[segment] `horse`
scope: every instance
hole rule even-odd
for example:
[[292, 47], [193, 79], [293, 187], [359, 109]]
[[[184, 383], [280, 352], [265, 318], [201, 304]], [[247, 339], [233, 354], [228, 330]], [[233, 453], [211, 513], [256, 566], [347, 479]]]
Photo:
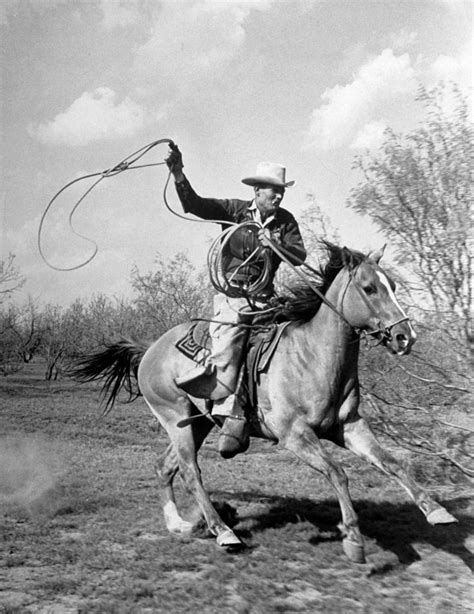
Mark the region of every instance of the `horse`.
[[[322, 445], [321, 440], [329, 440], [361, 457], [398, 481], [432, 525], [458, 522], [448, 511], [430, 497], [407, 473], [393, 455], [381, 446], [366, 421], [359, 413], [360, 391], [358, 372], [358, 359], [361, 337], [364, 333], [397, 356], [408, 355], [416, 339], [414, 328], [396, 298], [394, 282], [379, 264], [384, 249], [366, 254], [327, 243], [328, 259], [326, 265], [320, 268], [318, 285], [296, 289], [286, 305], [286, 317], [289, 321], [282, 334], [269, 364], [256, 383], [256, 399], [251, 422], [251, 436], [267, 439], [277, 443], [326, 477], [336, 493], [341, 511], [342, 547], [347, 557], [356, 564], [365, 562], [364, 542], [348, 488], [348, 478], [342, 467]], [[155, 469], [159, 481], [162, 507], [167, 530], [173, 534], [190, 535], [194, 525], [182, 518], [177, 507], [173, 486], [174, 477], [180, 472], [186, 486], [194, 496], [217, 546], [228, 551], [234, 551], [246, 546], [218, 514], [203, 484], [197, 457], [199, 449], [215, 424], [208, 410], [209, 398], [219, 398], [218, 384], [211, 379], [188, 394], [176, 385], [175, 378], [190, 368], [190, 359], [177, 350], [176, 345], [190, 327], [189, 321], [170, 329], [151, 345], [123, 339], [82, 360], [75, 373], [84, 380], [105, 379], [103, 393], [107, 398], [107, 409], [111, 409], [120, 389], [125, 388], [131, 393], [135, 382], [147, 404], [168, 434], [170, 442]]]

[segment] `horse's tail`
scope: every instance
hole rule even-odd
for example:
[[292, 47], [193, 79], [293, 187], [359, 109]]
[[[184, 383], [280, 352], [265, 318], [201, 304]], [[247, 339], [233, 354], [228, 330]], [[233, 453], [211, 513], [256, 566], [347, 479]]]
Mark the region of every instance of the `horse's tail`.
[[139, 365], [148, 346], [146, 343], [122, 339], [116, 342], [105, 345], [105, 349], [94, 352], [81, 358], [68, 368], [68, 372], [73, 378], [81, 382], [102, 381], [101, 402], [105, 402], [104, 415], [111, 411], [120, 390], [124, 388], [129, 395], [128, 402], [131, 402], [141, 395], [137, 381], [137, 374]]

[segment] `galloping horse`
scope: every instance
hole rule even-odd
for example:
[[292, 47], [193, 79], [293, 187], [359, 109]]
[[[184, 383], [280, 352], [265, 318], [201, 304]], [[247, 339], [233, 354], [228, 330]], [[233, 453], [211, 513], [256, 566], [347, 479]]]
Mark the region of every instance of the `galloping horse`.
[[[425, 493], [407, 474], [394, 457], [381, 447], [366, 422], [358, 413], [359, 399], [358, 358], [361, 333], [366, 332], [397, 356], [408, 354], [416, 338], [412, 325], [397, 301], [393, 282], [378, 264], [384, 250], [367, 255], [328, 244], [329, 260], [319, 276], [320, 299], [309, 287], [296, 294], [293, 303], [293, 320], [285, 329], [269, 365], [257, 384], [251, 435], [275, 441], [325, 476], [333, 486], [339, 501], [342, 515], [341, 531], [344, 551], [351, 561], [364, 562], [364, 544], [348, 489], [348, 479], [343, 469], [322, 446], [321, 439], [329, 440], [365, 459], [398, 480], [431, 524], [457, 522], [454, 517]], [[175, 378], [190, 367], [189, 360], [174, 347], [190, 327], [187, 323], [172, 328], [147, 349], [134, 342], [123, 341], [110, 345], [103, 351], [82, 360], [77, 372], [85, 380], [105, 378], [105, 392], [109, 394], [108, 404], [111, 408], [121, 386], [130, 387], [133, 375], [137, 376], [139, 389], [151, 410], [166, 430], [171, 442], [155, 469], [160, 483], [164, 516], [167, 528], [172, 533], [189, 534], [193, 527], [178, 514], [172, 482], [179, 470], [187, 487], [194, 495], [207, 523], [219, 546], [229, 550], [243, 546], [241, 541], [219, 516], [203, 485], [197, 459], [199, 449], [215, 423], [206, 417], [189, 419], [207, 413], [206, 400], [211, 396], [209, 386], [194, 390], [193, 397], [176, 386]]]

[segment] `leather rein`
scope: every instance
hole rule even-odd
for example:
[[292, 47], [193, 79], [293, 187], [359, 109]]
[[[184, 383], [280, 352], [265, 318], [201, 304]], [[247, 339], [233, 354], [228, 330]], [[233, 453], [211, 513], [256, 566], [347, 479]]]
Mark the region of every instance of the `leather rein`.
[[[286, 254], [287, 250], [281, 246], [277, 246], [269, 237], [265, 236], [262, 240], [263, 245], [272, 249], [311, 289], [320, 299], [324, 303], [333, 311], [359, 336], [363, 334], [367, 337], [378, 337], [378, 345], [385, 342], [391, 341], [392, 337], [391, 332], [394, 327], [402, 322], [409, 321], [409, 317], [405, 316], [396, 321], [385, 326], [379, 321], [379, 328], [371, 330], [367, 330], [355, 327], [349, 322], [342, 312], [330, 301], [326, 297], [305, 273], [298, 269], [289, 260]], [[355, 277], [359, 264], [353, 269], [349, 271], [349, 280], [345, 290], [344, 295], [347, 290], [348, 285], [352, 282], [371, 313], [376, 319], [378, 315]], [[317, 272], [309, 265], [302, 261], [299, 264], [317, 275]]]

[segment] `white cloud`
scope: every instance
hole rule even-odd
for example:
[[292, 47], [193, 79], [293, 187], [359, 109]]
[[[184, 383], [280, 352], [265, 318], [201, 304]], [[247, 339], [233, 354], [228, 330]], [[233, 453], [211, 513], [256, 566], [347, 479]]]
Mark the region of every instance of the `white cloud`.
[[428, 78], [435, 83], [441, 80], [446, 81], [453, 81], [457, 83], [462, 87], [468, 89], [472, 89], [472, 50], [469, 44], [458, 56], [454, 56], [441, 55], [437, 57], [427, 69]]
[[353, 141], [350, 145], [350, 149], [366, 149], [373, 150], [379, 147], [385, 139], [384, 133], [388, 126], [383, 121], [371, 121], [363, 126], [357, 133]]
[[389, 36], [391, 48], [395, 50], [405, 50], [413, 45], [416, 41], [418, 37], [417, 32], [406, 30], [408, 29], [403, 29], [395, 33], [393, 33]]
[[362, 126], [372, 120], [375, 113], [386, 103], [393, 101], [395, 97], [416, 91], [415, 71], [407, 54], [396, 56], [391, 49], [385, 49], [380, 55], [361, 66], [352, 82], [344, 86], [338, 85], [325, 91], [321, 97], [324, 103], [313, 111], [308, 135], [312, 145], [318, 148], [327, 149], [333, 149], [351, 142]]
[[164, 2], [153, 23], [150, 38], [136, 50], [135, 65], [136, 71], [143, 76], [153, 76], [153, 82], [161, 87], [163, 79], [174, 84], [180, 90], [196, 86], [197, 82], [202, 83], [202, 77], [213, 79], [220, 75], [228, 64], [235, 58], [245, 42], [246, 34], [244, 26], [252, 10], [267, 10], [272, 5], [272, 0], [264, 0], [249, 2], [200, 0], [186, 4], [186, 11], [181, 2]]
[[116, 93], [108, 87], [101, 87], [92, 92], [85, 92], [64, 111], [50, 121], [29, 128], [29, 133], [43, 143], [82, 146], [94, 141], [131, 136], [138, 132], [145, 124], [146, 116], [144, 109], [129, 98], [125, 98], [122, 102], [116, 103]]

